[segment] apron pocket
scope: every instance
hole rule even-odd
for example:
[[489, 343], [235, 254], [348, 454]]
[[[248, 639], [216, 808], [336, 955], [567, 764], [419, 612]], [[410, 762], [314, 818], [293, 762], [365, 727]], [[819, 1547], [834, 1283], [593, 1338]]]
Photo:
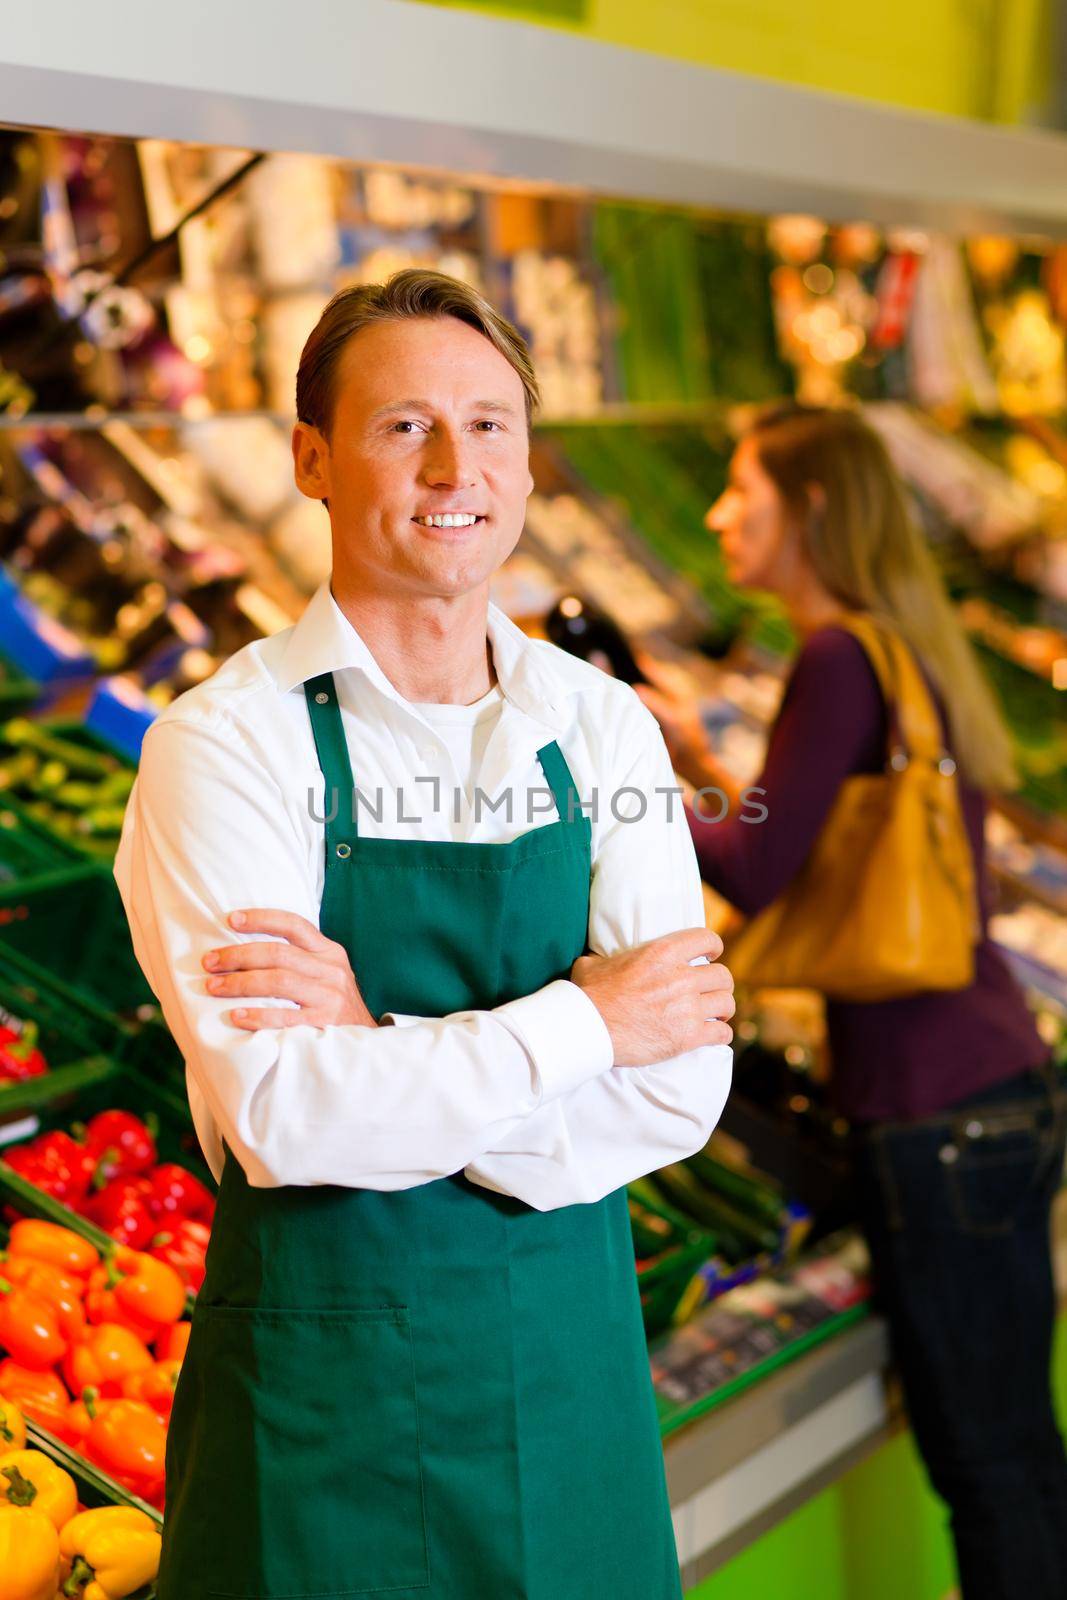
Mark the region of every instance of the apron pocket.
[[337, 1311], [274, 1310], [199, 1305], [189, 1355], [195, 1354], [197, 1429], [202, 1445], [188, 1465], [188, 1482], [181, 1486], [182, 1539], [196, 1541], [195, 1567], [208, 1594], [250, 1600], [332, 1600], [369, 1591], [424, 1588], [429, 1584], [414, 1364], [409, 1312], [401, 1307]]

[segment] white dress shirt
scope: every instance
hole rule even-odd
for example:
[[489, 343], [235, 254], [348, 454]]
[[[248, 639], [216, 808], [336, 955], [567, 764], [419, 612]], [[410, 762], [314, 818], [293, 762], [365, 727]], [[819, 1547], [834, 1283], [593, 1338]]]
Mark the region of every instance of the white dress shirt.
[[[225, 918], [239, 907], [285, 908], [317, 924], [324, 876], [324, 790], [303, 690], [307, 678], [333, 671], [359, 799], [359, 829], [365, 836], [479, 842], [507, 840], [558, 818], [535, 751], [556, 738], [593, 824], [588, 947], [604, 956], [668, 932], [705, 925], [695, 854], [659, 726], [629, 687], [545, 642], [531, 640], [492, 604], [487, 629], [501, 694], [480, 760], [468, 725], [462, 747], [395, 689], [323, 583], [296, 626], [249, 645], [163, 711], [147, 732], [114, 868], [140, 963], [185, 1059], [189, 1101], [204, 1153], [216, 1178], [222, 1173], [224, 1138], [254, 1186], [329, 1184], [387, 1190], [414, 1186], [463, 1170], [470, 1180], [543, 1209], [596, 1200], [632, 1179], [701, 1148], [722, 1112], [731, 1076], [731, 1047], [707, 1045], [646, 1068], [615, 1068], [610, 1034], [591, 999], [567, 978], [493, 1009], [425, 1019], [388, 1014], [395, 1026], [240, 1030], [227, 1019], [234, 1000], [208, 994], [201, 959], [209, 948], [239, 942]], [[469, 748], [487, 805], [471, 806], [472, 772], [458, 771], [455, 758]], [[269, 998], [240, 1001], [249, 1006], [287, 1003]]]

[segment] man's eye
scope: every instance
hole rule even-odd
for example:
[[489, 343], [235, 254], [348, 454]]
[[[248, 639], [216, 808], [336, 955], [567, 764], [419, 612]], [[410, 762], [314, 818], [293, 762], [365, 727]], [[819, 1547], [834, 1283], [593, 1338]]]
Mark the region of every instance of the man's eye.
[[476, 428], [484, 430], [489, 430], [502, 431], [501, 426], [497, 421], [489, 419], [482, 419], [475, 423]]
[[393, 425], [393, 431], [410, 433], [415, 431], [419, 424], [411, 419], [402, 419]]

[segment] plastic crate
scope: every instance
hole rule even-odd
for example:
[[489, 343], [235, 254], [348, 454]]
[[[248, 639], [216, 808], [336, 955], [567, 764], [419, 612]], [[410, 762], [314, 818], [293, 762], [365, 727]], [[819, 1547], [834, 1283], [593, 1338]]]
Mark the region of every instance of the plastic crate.
[[0, 796], [0, 892], [13, 883], [25, 882], [45, 873], [69, 866], [83, 864], [83, 856], [72, 844], [29, 813], [21, 802], [10, 796]]
[[136, 960], [124, 908], [110, 868], [86, 863], [56, 868], [20, 882], [0, 884], [0, 945], [11, 947], [40, 964], [88, 1000], [130, 1019], [158, 1014], [155, 999]]
[[0, 1005], [19, 1017], [32, 1020], [38, 1027], [38, 1043], [51, 1069], [44, 1075], [13, 1083], [0, 1083], [0, 1136], [11, 1121], [56, 1103], [66, 1104], [87, 1089], [111, 1078], [118, 1070], [126, 1039], [120, 1025], [104, 1009], [88, 1006], [45, 971], [13, 951], [0, 947]]
[[[35, 725], [44, 733], [87, 751], [106, 757], [128, 771], [135, 771], [136, 763], [129, 754], [80, 722], [56, 718], [44, 719], [34, 718]], [[82, 860], [108, 864], [114, 857], [115, 843], [114, 839], [94, 840], [74, 834], [70, 836], [61, 835]], [[4, 723], [6, 719], [0, 720], [0, 758], [14, 759], [15, 747], [7, 743], [4, 736]], [[16, 783], [11, 792], [14, 799], [22, 801], [24, 806], [29, 803], [28, 795], [21, 793]]]

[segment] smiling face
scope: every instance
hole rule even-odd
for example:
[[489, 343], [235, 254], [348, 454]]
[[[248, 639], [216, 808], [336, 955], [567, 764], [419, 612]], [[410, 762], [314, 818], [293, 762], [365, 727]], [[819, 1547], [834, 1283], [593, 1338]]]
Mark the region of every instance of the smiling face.
[[292, 435], [297, 485], [310, 498], [328, 499], [333, 532], [335, 574], [362, 589], [448, 598], [484, 588], [519, 540], [532, 487], [524, 388], [519, 375], [484, 335], [452, 316], [390, 319], [370, 324], [352, 336], [340, 358], [329, 439], [309, 424], [298, 422]]
[[762, 468], [753, 438], [742, 439], [732, 456], [726, 488], [706, 514], [705, 527], [718, 534], [729, 580], [739, 587], [778, 591], [797, 556], [797, 538], [785, 505], [774, 482]]

